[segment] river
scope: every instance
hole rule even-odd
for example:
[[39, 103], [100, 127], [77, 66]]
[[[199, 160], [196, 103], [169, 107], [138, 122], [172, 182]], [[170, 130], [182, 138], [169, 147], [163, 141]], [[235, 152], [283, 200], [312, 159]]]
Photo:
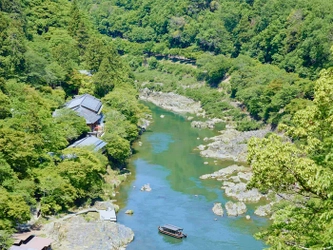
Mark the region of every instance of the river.
[[[118, 214], [118, 222], [133, 229], [135, 236], [134, 241], [128, 245], [127, 250], [156, 249], [180, 249], [184, 250], [219, 249], [262, 249], [266, 245], [252, 237], [254, 233], [267, 224], [267, 220], [253, 215], [253, 207], [249, 206], [247, 214], [251, 215], [251, 219], [246, 221], [245, 216], [233, 217], [218, 217], [211, 211], [215, 201], [224, 203], [230, 199], [224, 196], [221, 188], [221, 182], [213, 180], [202, 180], [198, 178], [202, 175], [213, 172], [234, 163], [220, 161], [214, 164], [214, 159], [205, 159], [199, 156], [199, 151], [195, 150], [196, 146], [204, 143], [202, 138], [214, 136], [217, 132], [210, 130], [202, 130], [191, 128], [190, 122], [181, 116], [164, 110], [150, 104], [146, 104], [151, 108], [154, 121], [141, 138], [142, 145], [134, 145], [135, 153], [129, 163], [129, 168], [132, 174], [128, 181], [122, 185], [116, 197], [121, 208]], [[164, 224], [173, 224], [184, 228], [184, 232], [189, 236], [182, 240], [177, 239], [158, 233], [157, 227]], [[152, 192], [140, 191], [141, 186], [149, 182]], [[133, 210], [135, 214], [131, 215], [124, 214], [127, 209]], [[159, 117], [164, 114], [164, 118]], [[205, 165], [206, 160], [209, 164]]]

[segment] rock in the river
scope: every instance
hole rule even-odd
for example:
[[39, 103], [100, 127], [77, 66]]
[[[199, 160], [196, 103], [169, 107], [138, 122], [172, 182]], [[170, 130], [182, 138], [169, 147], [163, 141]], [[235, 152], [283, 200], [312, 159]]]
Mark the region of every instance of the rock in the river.
[[165, 116], [164, 115], [160, 115], [160, 118], [164, 118]]
[[263, 216], [261, 217], [269, 216], [271, 213], [271, 206], [270, 204], [266, 204], [268, 205], [260, 206], [253, 212], [257, 215], [259, 216]]
[[252, 219], [251, 218], [250, 215], [246, 215], [245, 219], [246, 218], [248, 220]]
[[244, 202], [239, 202], [233, 203], [235, 202], [228, 201], [225, 205], [225, 206], [228, 216], [237, 216], [245, 213], [247, 210], [246, 206]]
[[199, 177], [202, 179], [215, 178], [219, 181], [223, 181], [223, 186], [220, 188], [225, 189], [225, 193], [228, 197], [232, 197], [240, 201], [249, 202], [258, 202], [262, 198], [267, 196], [261, 194], [258, 190], [254, 188], [249, 190], [246, 188], [247, 182], [251, 179], [252, 175], [250, 171], [251, 169], [247, 167], [235, 165], [232, 165], [215, 172], [211, 174], [206, 174]]
[[244, 183], [236, 183], [229, 184], [232, 182], [224, 182], [224, 186], [221, 187], [226, 190], [225, 191], [226, 196], [235, 198], [236, 199], [240, 201], [249, 202], [257, 202], [264, 196], [255, 188], [248, 190], [247, 191], [246, 184]]
[[206, 146], [204, 145], [199, 145], [197, 148], [200, 150], [204, 150]]
[[115, 249], [120, 249], [125, 246], [133, 240], [134, 234], [132, 230], [120, 224], [107, 221], [89, 221], [89, 222], [80, 216], [75, 216], [70, 219], [52, 223], [45, 225], [44, 229], [47, 237], [53, 239], [52, 245], [54, 249], [69, 249], [73, 250], [92, 249], [96, 250]]
[[212, 210], [214, 213], [215, 214], [219, 216], [223, 216], [224, 213], [221, 203], [214, 203], [214, 205], [212, 209]]
[[150, 192], [152, 190], [149, 184], [150, 183], [146, 184], [141, 187], [141, 191], [145, 191]]
[[134, 211], [132, 210], [127, 210], [126, 209], [125, 214], [133, 215]]

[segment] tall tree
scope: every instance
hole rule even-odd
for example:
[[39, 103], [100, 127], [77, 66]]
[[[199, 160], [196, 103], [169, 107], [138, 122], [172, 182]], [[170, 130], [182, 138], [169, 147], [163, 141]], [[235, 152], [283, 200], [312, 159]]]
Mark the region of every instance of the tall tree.
[[101, 38], [97, 37], [92, 37], [89, 41], [84, 56], [85, 63], [89, 67], [87, 68], [93, 72], [97, 72], [98, 71], [101, 64], [105, 55], [105, 44]]
[[108, 93], [114, 88], [117, 84], [118, 86], [128, 81], [128, 75], [127, 68], [123, 64], [119, 56], [114, 48], [109, 45], [104, 48], [104, 53], [105, 51], [104, 57], [100, 64], [98, 72], [94, 75], [93, 80], [95, 87], [95, 94], [100, 97], [104, 97]]
[[82, 13], [79, 8], [77, 0], [73, 0], [72, 3], [72, 7], [70, 11], [70, 14], [71, 18], [68, 26], [69, 34], [77, 40], [79, 48], [80, 48], [81, 54], [84, 54], [84, 49], [85, 49], [89, 39], [89, 34], [87, 25]]
[[275, 134], [265, 139], [252, 139], [249, 143], [249, 152], [248, 161], [252, 166], [254, 174], [250, 183], [250, 187], [256, 187], [262, 190], [271, 190], [290, 194], [291, 199], [285, 200], [286, 204], [276, 211], [273, 224], [267, 231], [257, 235], [266, 241], [274, 249], [329, 249], [333, 247], [332, 235], [333, 231], [333, 152], [333, 129], [332, 125], [333, 117], [333, 109], [330, 104], [333, 100], [333, 69], [323, 71], [315, 86], [315, 94], [313, 104], [295, 114], [293, 121], [294, 127], [281, 126], [292, 139], [294, 143], [284, 140]]

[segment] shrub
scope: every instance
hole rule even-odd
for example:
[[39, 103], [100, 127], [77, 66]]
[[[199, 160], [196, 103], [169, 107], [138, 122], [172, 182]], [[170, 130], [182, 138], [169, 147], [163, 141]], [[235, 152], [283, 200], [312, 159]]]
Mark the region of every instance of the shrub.
[[261, 126], [262, 125], [258, 122], [254, 120], [243, 119], [243, 120], [237, 122], [236, 130], [237, 129], [239, 131], [247, 131], [256, 130], [260, 128]]

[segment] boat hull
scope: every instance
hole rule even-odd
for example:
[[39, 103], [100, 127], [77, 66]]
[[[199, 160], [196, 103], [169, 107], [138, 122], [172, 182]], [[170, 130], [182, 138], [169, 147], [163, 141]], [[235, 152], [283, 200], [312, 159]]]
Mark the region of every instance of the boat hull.
[[173, 233], [163, 230], [163, 228], [159, 227], [158, 226], [158, 231], [163, 234], [176, 238], [181, 239], [187, 237], [185, 234], [181, 233], [182, 234], [177, 234]]

